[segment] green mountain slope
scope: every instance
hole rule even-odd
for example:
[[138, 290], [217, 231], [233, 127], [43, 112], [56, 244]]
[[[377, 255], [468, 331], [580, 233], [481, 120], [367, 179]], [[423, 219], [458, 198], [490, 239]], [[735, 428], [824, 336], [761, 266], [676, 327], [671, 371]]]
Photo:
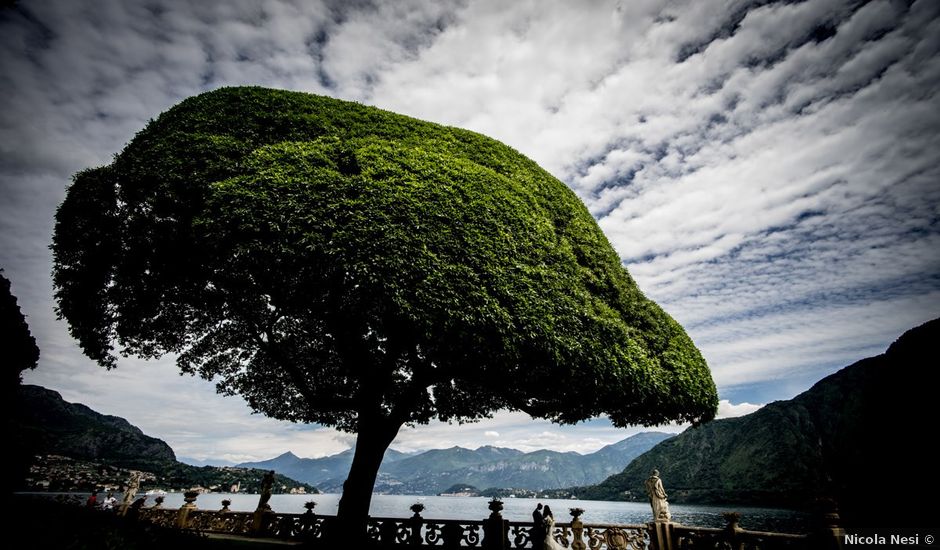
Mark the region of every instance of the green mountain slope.
[[175, 462], [176, 458], [172, 449], [162, 440], [148, 436], [122, 418], [100, 414], [85, 405], [65, 402], [57, 392], [39, 386], [23, 385], [18, 389], [14, 433], [18, 444], [33, 449], [34, 454], [57, 454], [79, 459], [113, 463], [145, 469], [156, 464]]
[[940, 486], [932, 452], [923, 441], [936, 430], [937, 361], [933, 350], [940, 339], [940, 318], [908, 331], [882, 355], [864, 359], [827, 377], [791, 400], [772, 403], [747, 416], [710, 422], [664, 442], [637, 458], [622, 472], [595, 486], [578, 490], [581, 498], [645, 500], [642, 483], [652, 469], [659, 468], [672, 502], [716, 502], [807, 507], [818, 497], [836, 497], [844, 517], [858, 525], [927, 525], [929, 506], [914, 505], [925, 497], [934, 498]]
[[[171, 447], [162, 440], [149, 436], [123, 418], [101, 414], [84, 405], [64, 401], [59, 393], [39, 386], [21, 385], [16, 392], [14, 413], [8, 418], [8, 436], [15, 449], [25, 450], [27, 455], [56, 455], [68, 458], [63, 460], [47, 457], [33, 461], [34, 470], [29, 476], [31, 483], [58, 490], [90, 490], [106, 484], [123, 483], [130, 477], [126, 470], [141, 470], [155, 475], [145, 477], [144, 487], [157, 487], [165, 489], [183, 489], [198, 486], [226, 492], [232, 485], [239, 484], [241, 492], [257, 492], [265, 471], [257, 469], [207, 466], [197, 467], [178, 462]], [[282, 475], [276, 475], [273, 490], [277, 493], [302, 486], [309, 493], [317, 489]], [[34, 489], [34, 484], [23, 488]]]

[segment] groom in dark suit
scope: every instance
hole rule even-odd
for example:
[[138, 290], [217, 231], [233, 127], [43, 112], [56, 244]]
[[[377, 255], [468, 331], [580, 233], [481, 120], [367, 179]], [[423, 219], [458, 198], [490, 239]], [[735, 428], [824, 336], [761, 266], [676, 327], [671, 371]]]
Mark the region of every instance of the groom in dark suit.
[[544, 519], [542, 513], [543, 504], [538, 503], [536, 509], [532, 512], [533, 522], [533, 526], [530, 532], [533, 545], [533, 548], [540, 548], [545, 536], [544, 531]]

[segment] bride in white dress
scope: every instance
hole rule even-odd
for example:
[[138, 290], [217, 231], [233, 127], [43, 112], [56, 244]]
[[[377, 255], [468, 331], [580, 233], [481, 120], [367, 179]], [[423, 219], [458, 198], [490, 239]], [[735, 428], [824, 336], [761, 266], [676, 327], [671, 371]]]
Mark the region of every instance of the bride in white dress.
[[542, 548], [544, 550], [566, 550], [565, 547], [558, 543], [553, 537], [554, 527], [554, 518], [550, 507], [546, 505], [543, 512], [543, 518], [545, 536]]

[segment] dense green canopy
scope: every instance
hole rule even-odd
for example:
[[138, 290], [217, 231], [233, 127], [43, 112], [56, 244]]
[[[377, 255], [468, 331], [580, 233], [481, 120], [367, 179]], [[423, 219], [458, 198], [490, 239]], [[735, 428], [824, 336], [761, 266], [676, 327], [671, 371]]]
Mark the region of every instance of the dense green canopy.
[[705, 361], [680, 326], [641, 293], [582, 202], [563, 184], [517, 151], [481, 135], [322, 96], [258, 88], [225, 88], [187, 99], [149, 124], [110, 165], [78, 173], [58, 213], [54, 245], [58, 309], [89, 356], [111, 367], [115, 342], [121, 353], [150, 357], [176, 352], [181, 370], [216, 379], [222, 392], [242, 394], [254, 409], [275, 418], [318, 423], [356, 431], [366, 415], [403, 423], [478, 418], [504, 407], [563, 422], [574, 422], [605, 413], [618, 425], [707, 420], [713, 417], [718, 398]]
[[28, 369], [35, 369], [38, 363], [40, 351], [33, 336], [31, 335], [28, 324], [17, 303], [17, 299], [12, 293], [10, 281], [2, 274], [4, 270], [0, 269], [0, 332], [5, 343], [3, 351], [6, 365], [6, 388], [8, 392], [14, 392], [21, 382], [22, 372]]

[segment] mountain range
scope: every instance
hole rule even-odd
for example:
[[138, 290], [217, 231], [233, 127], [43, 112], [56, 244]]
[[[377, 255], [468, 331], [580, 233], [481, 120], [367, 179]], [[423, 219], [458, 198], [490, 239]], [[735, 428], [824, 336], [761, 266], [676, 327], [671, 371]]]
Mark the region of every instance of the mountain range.
[[[260, 482], [262, 470], [274, 469], [278, 474], [278, 484], [293, 488], [306, 482], [308, 490], [318, 487], [325, 491], [340, 492], [352, 460], [353, 450], [318, 459], [300, 458], [290, 452], [267, 461], [241, 464], [234, 467], [195, 466], [179, 462], [172, 448], [162, 440], [149, 436], [122, 418], [99, 413], [82, 404], [66, 402], [57, 392], [39, 386], [23, 385], [18, 388], [13, 409], [17, 413], [6, 422], [14, 449], [27, 450], [24, 460], [31, 461], [34, 455], [61, 455], [77, 461], [154, 472], [158, 482], [168, 487], [181, 487], [197, 485], [227, 487], [241, 481], [242, 490], [251, 490]], [[540, 490], [555, 487], [595, 483], [620, 470], [634, 458], [672, 434], [650, 432], [636, 435], [587, 455], [541, 450], [526, 453], [515, 449], [486, 446], [473, 450], [456, 447], [416, 453], [406, 453], [388, 449], [375, 487], [377, 493], [408, 494], [437, 494], [458, 483], [487, 488], [510, 488]]]
[[[539, 490], [557, 487], [595, 483], [622, 469], [636, 457], [673, 434], [647, 432], [633, 436], [589, 454], [540, 450], [526, 453], [516, 449], [486, 446], [474, 450], [458, 447], [408, 454], [390, 449], [386, 454], [375, 487], [375, 492], [397, 494], [437, 494], [456, 484], [465, 484], [483, 488], [509, 488]], [[353, 449], [323, 458], [300, 458], [289, 452], [266, 461], [242, 463], [243, 467], [271, 469], [288, 476], [315, 485], [325, 491], [332, 492], [340, 490], [352, 460]]]
[[930, 441], [937, 432], [937, 372], [936, 345], [940, 340], [940, 318], [904, 333], [884, 354], [862, 360], [822, 379], [808, 390], [790, 400], [774, 402], [746, 416], [709, 422], [662, 442], [634, 460], [622, 472], [593, 487], [571, 489], [581, 498], [611, 500], [646, 500], [643, 483], [653, 468], [659, 469], [671, 502], [740, 503], [808, 508], [819, 498], [835, 498], [847, 523], [862, 526], [908, 526], [936, 524], [935, 499], [940, 492], [940, 479]]

